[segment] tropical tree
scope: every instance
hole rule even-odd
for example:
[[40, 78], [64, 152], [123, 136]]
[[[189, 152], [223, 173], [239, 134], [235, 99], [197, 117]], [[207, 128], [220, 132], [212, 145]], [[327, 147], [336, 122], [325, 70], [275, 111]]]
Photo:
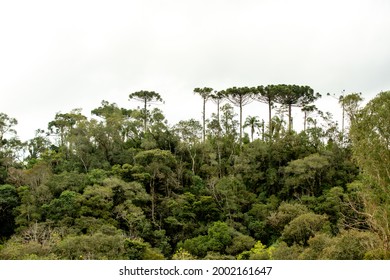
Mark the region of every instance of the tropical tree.
[[251, 133], [251, 140], [253, 143], [253, 136], [256, 128], [258, 128], [262, 127], [263, 123], [261, 122], [257, 116], [248, 116], [246, 119], [246, 120], [243, 127], [246, 128], [246, 127], [250, 127]]

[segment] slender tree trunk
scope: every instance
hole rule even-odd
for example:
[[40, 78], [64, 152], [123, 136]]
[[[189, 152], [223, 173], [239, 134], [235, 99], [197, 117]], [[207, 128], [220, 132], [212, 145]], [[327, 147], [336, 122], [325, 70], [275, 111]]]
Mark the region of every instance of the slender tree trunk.
[[147, 101], [145, 98], [144, 103], [144, 133], [146, 133], [147, 129]]
[[292, 109], [291, 108], [291, 104], [289, 104], [288, 107], [288, 131], [291, 132], [292, 128], [292, 118], [291, 113]]
[[[262, 124], [262, 140], [263, 142], [265, 138], [264, 137], [265, 129], [264, 125], [265, 127], [265, 123], [263, 119]], [[270, 135], [269, 137], [271, 137], [271, 132]]]
[[156, 205], [155, 200], [155, 191], [154, 184], [152, 181], [150, 184], [151, 204], [152, 202], [151, 211], [153, 225], [155, 222], [155, 203]]
[[218, 100], [217, 103], [217, 114], [218, 130], [218, 138], [220, 135], [221, 130], [220, 119], [220, 100]]
[[205, 142], [205, 124], [206, 118], [205, 114], [206, 106], [206, 98], [203, 98], [203, 142]]
[[193, 157], [191, 154], [192, 166], [192, 172], [194, 176], [195, 174], [195, 161], [196, 153]]
[[220, 146], [219, 139], [218, 137], [217, 144], [218, 159], [219, 171], [219, 178], [223, 177], [222, 176], [222, 170], [221, 159], [221, 155]]
[[272, 140], [272, 114], [271, 116], [272, 110], [272, 105], [270, 100], [269, 99], [268, 105], [269, 109], [268, 107], [269, 111], [268, 113], [269, 115], [269, 139]]
[[240, 109], [240, 133], [239, 137], [240, 141], [240, 147], [242, 144], [242, 97], [240, 97], [240, 101], [239, 105]]

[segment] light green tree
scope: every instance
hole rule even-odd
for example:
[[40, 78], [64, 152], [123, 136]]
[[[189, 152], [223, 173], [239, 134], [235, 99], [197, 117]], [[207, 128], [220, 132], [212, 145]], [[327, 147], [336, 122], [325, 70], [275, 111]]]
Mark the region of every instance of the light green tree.
[[390, 249], [390, 182], [390, 121], [390, 90], [379, 94], [373, 99], [361, 110], [356, 115], [351, 124], [350, 135], [352, 142], [352, 148], [354, 157], [366, 178], [360, 184], [360, 195], [365, 207], [364, 213], [373, 231], [379, 235], [382, 241], [384, 252]]

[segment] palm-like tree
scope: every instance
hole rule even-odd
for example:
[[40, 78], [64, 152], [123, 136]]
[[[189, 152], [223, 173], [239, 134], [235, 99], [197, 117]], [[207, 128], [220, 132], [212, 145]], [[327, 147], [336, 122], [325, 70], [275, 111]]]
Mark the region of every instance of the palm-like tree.
[[251, 131], [251, 142], [253, 142], [253, 137], [255, 130], [256, 129], [261, 128], [263, 124], [262, 123], [257, 116], [248, 116], [246, 119], [243, 127], [246, 128], [246, 127], [250, 127]]

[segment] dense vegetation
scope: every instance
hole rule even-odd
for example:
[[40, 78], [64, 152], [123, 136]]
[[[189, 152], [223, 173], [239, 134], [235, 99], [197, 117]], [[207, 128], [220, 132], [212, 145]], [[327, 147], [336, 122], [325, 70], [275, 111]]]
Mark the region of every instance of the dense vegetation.
[[[116, 104], [103, 101], [100, 107], [92, 110], [93, 118], [86, 118], [78, 108], [67, 113], [57, 113], [46, 130], [37, 130], [35, 137], [25, 143], [20, 141], [14, 128], [18, 121], [5, 114], [0, 114], [0, 259], [384, 259], [389, 258], [390, 216], [390, 92], [382, 92], [361, 109], [359, 93], [340, 96], [339, 102], [344, 117], [341, 130], [330, 114], [318, 111], [313, 103], [321, 97], [309, 87], [292, 85], [272, 85], [253, 88], [232, 88], [217, 92], [209, 88], [198, 88], [193, 91], [203, 99], [203, 122], [192, 119], [180, 121], [173, 126], [169, 126], [162, 111], [152, 105], [164, 100], [157, 92], [142, 91], [129, 94], [130, 104], [142, 104], [137, 109], [119, 108]], [[242, 117], [245, 105], [252, 101], [264, 102], [258, 108], [267, 112], [269, 118], [264, 121], [255, 116]], [[304, 112], [303, 131], [293, 130], [292, 107], [299, 107]], [[206, 108], [209, 101], [217, 103], [217, 110], [207, 119]], [[235, 114], [234, 105], [238, 108], [239, 116]]]

